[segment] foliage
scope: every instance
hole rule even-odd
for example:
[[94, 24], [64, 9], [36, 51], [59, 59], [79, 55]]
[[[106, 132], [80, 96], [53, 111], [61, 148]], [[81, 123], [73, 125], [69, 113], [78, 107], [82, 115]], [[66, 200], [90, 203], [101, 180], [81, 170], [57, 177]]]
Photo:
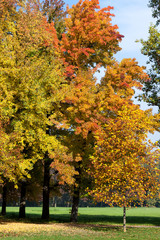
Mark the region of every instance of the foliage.
[[[98, 1], [89, 1], [85, 0], [78, 3], [68, 10], [68, 14], [65, 22], [66, 26], [66, 32], [62, 35], [61, 46], [62, 55], [66, 68], [66, 76], [71, 88], [63, 104], [62, 112], [64, 123], [59, 127], [62, 128], [66, 126], [70, 129], [69, 134], [64, 141], [74, 154], [75, 166], [79, 173], [78, 178], [80, 182], [81, 175], [85, 175], [89, 165], [92, 171], [91, 178], [96, 178], [95, 189], [97, 181], [100, 184], [102, 195], [105, 196], [107, 191], [102, 187], [108, 175], [108, 171], [105, 167], [105, 161], [109, 161], [113, 169], [111, 176], [116, 178], [116, 164], [123, 162], [123, 158], [128, 159], [129, 165], [135, 164], [133, 172], [142, 164], [152, 168], [152, 163], [150, 167], [149, 159], [142, 158], [141, 163], [139, 157], [145, 155], [145, 151], [152, 151], [146, 147], [144, 141], [146, 138], [148, 131], [154, 132], [155, 127], [159, 127], [151, 114], [140, 110], [139, 107], [134, 106], [131, 100], [134, 93], [133, 87], [142, 88], [141, 82], [148, 80], [147, 76], [134, 59], [124, 59], [120, 64], [113, 59], [113, 54], [120, 50], [119, 43], [122, 37], [117, 30], [117, 26], [113, 26], [111, 23], [112, 14], [110, 13], [111, 7], [100, 9]], [[106, 73], [98, 86], [94, 77], [94, 74], [100, 65], [106, 67]], [[95, 158], [91, 156], [98, 153], [101, 138], [103, 139], [102, 148], [102, 152]], [[123, 131], [128, 137], [131, 130], [131, 142], [123, 139]], [[117, 151], [123, 155], [119, 156], [119, 160], [115, 157], [115, 161], [112, 165], [112, 156], [115, 156]], [[147, 168], [141, 168], [145, 173], [142, 177], [141, 182], [146, 179]], [[99, 172], [104, 170], [104, 182], [102, 181]], [[133, 155], [128, 155], [133, 145], [135, 145]], [[108, 190], [114, 186], [113, 181], [108, 180], [110, 183]], [[134, 125], [137, 117], [139, 120], [139, 125]], [[142, 172], [138, 172], [136, 181], [140, 177]], [[106, 154], [110, 155], [110, 159], [102, 156]], [[89, 156], [94, 158], [94, 162], [90, 162]], [[121, 147], [116, 141], [124, 142]], [[143, 191], [139, 188], [138, 197]], [[151, 177], [150, 185], [155, 180]], [[124, 172], [119, 164], [119, 170]], [[129, 177], [128, 172], [124, 177]], [[137, 185], [132, 186], [135, 190]], [[116, 139], [114, 145], [114, 134]], [[123, 145], [127, 147], [123, 150]], [[127, 119], [123, 119], [126, 115]], [[128, 117], [130, 121], [127, 122]], [[98, 162], [102, 160], [101, 164]]]
[[66, 14], [66, 12], [64, 10], [64, 4], [65, 4], [63, 0], [46, 0], [42, 2], [42, 10], [41, 10], [43, 14], [47, 17], [47, 21], [50, 23], [52, 23], [53, 22], [59, 39], [61, 39], [62, 35], [62, 34], [65, 30], [64, 18]]
[[152, 14], [154, 18], [157, 18], [157, 26], [160, 22], [160, 4], [159, 0], [149, 0], [149, 7], [153, 8], [152, 9]]
[[81, 0], [75, 5], [73, 5], [71, 9], [67, 8], [67, 17], [65, 21], [66, 31], [62, 36], [61, 46], [61, 50], [63, 54], [65, 62], [70, 71], [79, 68], [87, 68], [91, 66], [95, 68], [95, 64], [99, 64], [106, 65], [107, 63], [106, 61], [112, 57], [114, 53], [120, 50], [118, 44], [121, 40], [123, 36], [118, 33], [117, 28], [119, 28], [115, 25], [113, 26], [111, 22], [111, 17], [114, 15], [110, 13], [111, 7], [100, 9], [99, 2], [98, 0], [91, 0], [93, 1], [85, 0]]
[[[116, 53], [120, 48], [118, 44], [122, 37], [117, 30], [117, 26], [112, 26], [111, 19], [110, 7], [101, 9], [97, 0], [91, 1], [84, 0], [86, 1], [80, 1], [70, 9], [68, 7], [65, 22], [66, 31], [62, 35], [60, 43], [61, 56], [64, 62], [66, 79], [68, 83], [67, 95], [63, 101], [61, 101], [61, 108], [59, 112], [59, 121], [57, 121], [51, 117], [51, 121], [56, 125], [54, 131], [58, 133], [58, 137], [69, 150], [69, 154], [72, 154], [73, 162], [72, 164], [77, 171], [80, 178], [80, 170], [85, 175], [83, 171], [87, 168], [89, 158], [89, 154], [92, 150], [93, 141], [91, 132], [96, 128], [96, 120], [93, 112], [96, 107], [95, 100], [96, 102], [96, 92], [97, 92], [95, 79], [93, 76], [96, 70], [91, 69], [96, 64], [98, 69], [98, 64], [106, 65], [106, 56], [112, 57], [113, 53]], [[52, 167], [58, 166], [54, 160]], [[98, 32], [95, 29], [95, 25], [97, 26]], [[57, 158], [60, 158], [59, 153]], [[55, 154], [55, 159], [57, 159]]]
[[160, 111], [160, 98], [159, 94], [160, 90], [160, 51], [160, 34], [158, 28], [157, 28], [154, 26], [150, 26], [149, 33], [149, 37], [147, 41], [141, 40], [142, 46], [143, 44], [142, 53], [147, 56], [148, 56], [149, 59], [147, 63], [151, 64], [151, 68], [149, 72], [150, 80], [146, 82], [144, 82], [143, 92], [142, 98], [151, 105], [157, 106]]
[[[134, 92], [133, 87], [139, 88], [148, 81], [148, 77], [143, 68], [139, 67], [135, 59], [124, 59], [119, 63], [112, 57], [120, 50], [119, 43], [123, 37], [119, 34], [117, 25], [113, 25], [111, 21], [113, 16], [110, 12], [113, 7], [101, 8], [98, 0], [81, 0], [71, 8], [67, 8], [67, 15], [64, 9], [64, 2], [60, 0], [46, 0], [41, 3], [36, 0], [14, 0], [10, 1], [0, 0], [0, 83], [0, 105], [1, 111], [0, 120], [2, 124], [1, 139], [4, 153], [2, 160], [8, 169], [6, 177], [2, 166], [2, 175], [15, 182], [14, 174], [20, 178], [25, 176], [29, 177], [28, 172], [32, 169], [32, 181], [41, 174], [35, 172], [38, 170], [36, 162], [46, 159], [48, 170], [51, 166], [51, 183], [70, 184], [74, 183], [72, 176], [75, 176], [75, 188], [82, 184], [84, 190], [92, 181], [94, 197], [98, 200], [123, 205], [128, 205], [138, 198], [142, 201], [147, 196], [154, 195], [160, 185], [152, 184], [157, 181], [159, 171], [155, 166], [158, 155], [153, 151], [154, 146], [146, 141], [147, 133], [159, 128], [159, 115], [153, 116], [150, 111], [142, 111], [139, 107], [134, 105], [132, 99]], [[150, 59], [155, 65], [154, 71], [159, 71], [157, 35], [155, 30], [154, 35], [155, 39], [151, 41], [150, 48], [155, 43], [156, 52], [151, 52]], [[105, 67], [105, 75], [98, 85], [94, 76], [100, 66]], [[8, 164], [10, 160], [10, 155], [14, 157], [13, 165], [20, 169], [11, 174]], [[144, 47], [144, 53], [150, 51]]]
[[22, 149], [22, 148], [19, 143], [19, 138], [18, 134], [14, 132], [10, 133], [7, 133], [6, 131], [7, 125], [10, 123], [2, 123], [1, 121], [0, 126], [0, 181], [2, 184], [6, 181], [4, 180], [7, 179], [16, 183], [17, 185], [17, 180], [23, 176], [23, 175], [27, 175], [26, 169], [30, 168], [28, 167], [26, 163], [26, 167], [22, 167], [24, 163], [24, 160], [21, 153]]
[[19, 143], [23, 150], [23, 156], [24, 162], [21, 166], [22, 168], [26, 168], [28, 163], [28, 169], [38, 160], [43, 159], [47, 150], [49, 154], [53, 154], [54, 149], [57, 149], [60, 144], [55, 136], [50, 136], [47, 132], [47, 126], [50, 125], [48, 115], [56, 116], [54, 105], [59, 103], [63, 98], [65, 91], [63, 88], [65, 84], [61, 62], [59, 58], [58, 47], [58, 40], [55, 29], [52, 23], [50, 25], [39, 10], [36, 1], [27, 1], [26, 3], [22, 1], [14, 1], [9, 4], [8, 9], [6, 2], [1, 1], [1, 15], [0, 32], [1, 40], [0, 47], [1, 51], [0, 56], [0, 77], [1, 81], [0, 85], [1, 97], [1, 101], [0, 101], [2, 116], [10, 119], [9, 127], [9, 132], [16, 132], [19, 137]]
[[144, 143], [148, 126], [147, 125], [151, 123], [148, 114], [141, 111], [136, 108], [130, 107], [131, 108], [125, 106], [117, 112], [117, 116], [116, 119], [108, 119], [104, 124], [104, 129], [101, 134], [97, 134], [96, 155], [92, 158], [94, 166], [94, 171], [91, 170], [91, 174], [94, 173], [95, 184], [91, 193], [96, 201], [103, 201], [108, 204], [113, 205], [115, 204], [121, 206], [129, 206], [137, 199], [143, 203], [144, 199], [153, 197], [159, 188], [158, 179], [159, 181], [159, 171], [155, 162], [159, 160], [159, 155], [153, 155], [149, 146], [147, 147], [148, 143]]
[[[145, 198], [149, 198], [156, 193], [159, 188], [158, 182], [159, 172], [158, 168], [159, 158], [158, 152], [152, 152], [155, 146], [151, 143], [147, 143], [147, 133], [152, 132], [159, 127], [157, 120], [159, 119], [159, 115], [152, 116], [151, 111], [141, 111], [138, 105], [134, 105], [131, 99], [134, 93], [133, 86], [142, 87], [138, 80], [148, 79], [142, 68], [139, 67], [134, 60], [128, 59], [124, 59], [120, 64], [116, 63], [113, 65], [108, 67], [100, 87], [101, 102], [98, 104], [102, 106], [99, 108], [103, 117], [101, 120], [101, 127], [95, 133], [95, 151], [93, 156], [91, 156], [92, 164], [89, 172], [95, 180], [91, 194], [96, 201], [102, 201], [111, 205], [129, 206], [134, 201], [138, 199], [142, 202]], [[154, 185], [156, 181], [158, 185]]]

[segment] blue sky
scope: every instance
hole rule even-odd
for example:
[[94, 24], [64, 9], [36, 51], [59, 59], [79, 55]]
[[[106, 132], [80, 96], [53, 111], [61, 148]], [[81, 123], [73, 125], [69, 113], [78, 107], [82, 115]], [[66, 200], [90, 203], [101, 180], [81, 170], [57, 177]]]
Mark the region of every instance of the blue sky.
[[[124, 58], [136, 58], [140, 66], [146, 66], [147, 57], [141, 54], [141, 45], [140, 43], [136, 43], [135, 41], [141, 39], [147, 40], [148, 32], [149, 27], [151, 23], [155, 23], [155, 21], [152, 17], [152, 15], [151, 8], [147, 7], [149, 0], [100, 0], [100, 6], [102, 7], [113, 6], [114, 8], [115, 9], [111, 11], [116, 15], [114, 16], [112, 21], [113, 23], [118, 25], [120, 34], [124, 35], [124, 38], [120, 45], [122, 49], [116, 56], [116, 57], [119, 61]], [[74, 0], [64, 0], [66, 4], [68, 4], [70, 7], [78, 2], [77, 0], [73, 1]], [[149, 135], [151, 139], [155, 141], [155, 140], [160, 139], [160, 133], [157, 133], [153, 136]], [[141, 103], [141, 108], [145, 110], [146, 109], [148, 108], [147, 104], [145, 103]], [[157, 107], [153, 107], [153, 112], [157, 112]]]

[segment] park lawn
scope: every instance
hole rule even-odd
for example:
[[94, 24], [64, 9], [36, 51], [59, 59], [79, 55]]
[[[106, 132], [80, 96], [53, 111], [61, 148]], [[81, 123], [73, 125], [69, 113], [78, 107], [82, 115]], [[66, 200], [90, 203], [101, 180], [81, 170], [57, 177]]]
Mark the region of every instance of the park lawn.
[[0, 238], [7, 240], [30, 240], [28, 239], [35, 240], [73, 240], [108, 240], [106, 239], [115, 240], [120, 240], [124, 239], [129, 240], [160, 240], [160, 228], [143, 228], [145, 227], [137, 228], [128, 228], [126, 233], [123, 233], [122, 227], [107, 227], [103, 228], [94, 226], [92, 227], [79, 225], [65, 224], [60, 223], [58, 224], [44, 224], [12, 223], [8, 223], [4, 226], [7, 228], [5, 232], [3, 226], [3, 232], [0, 233]]
[[[95, 207], [89, 207], [87, 208], [79, 208], [79, 213], [78, 222], [84, 224], [88, 223], [93, 224], [118, 225], [122, 225], [123, 220], [122, 217], [123, 213], [123, 209], [121, 208], [99, 207], [101, 208]], [[148, 207], [143, 208], [139, 207], [140, 208], [128, 208], [127, 211], [127, 225], [141, 225], [160, 226], [160, 208], [146, 208]], [[70, 221], [70, 214], [71, 208], [63, 207], [56, 207], [58, 208], [51, 207], [50, 210], [50, 223], [57, 222], [61, 223], [65, 223]], [[41, 217], [42, 209], [41, 207], [27, 207], [26, 210], [26, 220], [30, 222], [37, 222], [41, 221]], [[7, 207], [7, 217], [12, 219], [16, 218], [18, 221], [18, 214], [19, 208], [17, 207]]]
[[122, 219], [122, 208], [79, 208], [79, 220], [78, 224], [73, 224], [69, 223], [69, 216], [70, 208], [50, 208], [50, 212], [51, 216], [49, 221], [45, 222], [41, 220], [41, 213], [42, 209], [39, 207], [27, 207], [26, 210], [27, 215], [26, 220], [22, 220], [18, 219], [18, 208], [12, 207], [7, 207], [7, 216], [4, 218], [0, 218], [1, 222], [0, 227], [0, 238], [7, 240], [30, 240], [28, 239], [35, 240], [55, 240], [82, 240], [80, 239], [89, 240], [89, 239], [96, 240], [103, 240], [109, 239], [120, 240], [124, 239], [131, 240], [135, 239], [144, 240], [160, 240], [160, 218], [160, 208], [136, 208], [128, 209], [127, 214], [127, 232], [123, 234]]

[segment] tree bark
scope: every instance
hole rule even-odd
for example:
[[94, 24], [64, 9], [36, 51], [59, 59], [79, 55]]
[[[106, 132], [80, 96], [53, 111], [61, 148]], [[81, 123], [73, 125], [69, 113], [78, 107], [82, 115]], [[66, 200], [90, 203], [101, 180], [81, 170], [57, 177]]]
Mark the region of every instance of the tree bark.
[[126, 207], [124, 205], [123, 210], [123, 229], [125, 233], [126, 231]]
[[2, 200], [2, 206], [1, 215], [4, 215], [2, 216], [6, 215], [6, 211], [7, 197], [7, 188], [6, 183], [3, 187]]
[[78, 186], [79, 187], [74, 186], [74, 191], [72, 203], [72, 208], [70, 221], [73, 222], [77, 222], [78, 220], [78, 209], [80, 197], [80, 187]]
[[[70, 221], [73, 222], [77, 222], [78, 220], [78, 209], [80, 197], [81, 186], [82, 178], [82, 167], [81, 169], [82, 161], [84, 160], [77, 162], [76, 167], [75, 165], [75, 169], [78, 173], [78, 175], [75, 175], [75, 180], [73, 196], [72, 203], [72, 207]], [[84, 138], [81, 146], [78, 147], [82, 150], [82, 156], [85, 155], [86, 140]]]
[[25, 210], [26, 206], [26, 182], [24, 181], [22, 181], [21, 186], [21, 192], [20, 201], [19, 214], [19, 218], [25, 218], [26, 216]]
[[43, 204], [42, 215], [42, 219], [47, 219], [45, 220], [49, 219], [49, 202], [50, 186], [50, 167], [51, 161], [49, 159], [45, 159], [44, 166], [44, 174], [43, 189]]
[[80, 175], [75, 175], [75, 182], [73, 196], [72, 203], [72, 207], [70, 221], [73, 222], [77, 222], [78, 220], [78, 209], [80, 197], [80, 193], [81, 177], [81, 167], [80, 169], [81, 162], [79, 162], [77, 167], [75, 168], [76, 170], [79, 174]]

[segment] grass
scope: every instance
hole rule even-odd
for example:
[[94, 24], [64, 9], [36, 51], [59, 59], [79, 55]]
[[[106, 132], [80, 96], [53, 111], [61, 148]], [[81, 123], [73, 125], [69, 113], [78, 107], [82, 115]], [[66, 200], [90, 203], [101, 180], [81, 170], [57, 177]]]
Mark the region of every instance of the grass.
[[119, 229], [107, 229], [107, 231], [100, 232], [88, 231], [80, 230], [82, 231], [68, 232], [51, 232], [38, 234], [32, 235], [34, 234], [28, 234], [16, 236], [13, 235], [8, 237], [3, 237], [3, 239], [8, 240], [30, 240], [28, 239], [35, 240], [85, 240], [108, 240], [106, 239], [115, 240], [145, 240], [159, 240], [160, 238], [160, 231], [157, 229], [139, 229], [138, 231], [135, 229], [128, 229], [128, 230], [125, 234]]
[[[79, 208], [79, 215], [78, 222], [86, 224], [86, 223], [97, 224], [105, 224], [112, 225], [116, 224], [122, 225], [123, 219], [122, 221], [123, 209], [121, 208], [109, 208], [105, 207], [107, 208]], [[160, 226], [160, 208], [129, 208], [127, 211], [127, 224], [130, 225], [143, 225]], [[50, 222], [57, 222], [62, 223], [71, 221], [70, 220], [70, 208], [64, 207], [58, 207], [56, 208], [50, 208]], [[41, 222], [41, 216], [42, 208], [40, 207], [27, 207], [26, 210], [26, 220], [30, 222]], [[10, 219], [17, 219], [18, 221], [18, 212], [19, 208], [17, 207], [7, 207], [7, 218]]]
[[4, 218], [0, 218], [1, 223], [0, 226], [0, 238], [7, 240], [30, 240], [28, 239], [35, 240], [55, 240], [82, 240], [80, 239], [89, 240], [103, 240], [109, 239], [120, 240], [124, 239], [131, 240], [135, 239], [144, 240], [160, 240], [160, 218], [160, 208], [132, 208], [127, 210], [127, 232], [123, 234], [122, 221], [122, 214], [123, 210], [120, 208], [79, 208], [79, 220], [78, 224], [73, 224], [69, 223], [70, 213], [70, 208], [50, 208], [50, 218], [49, 222], [45, 222], [41, 220], [41, 213], [42, 209], [38, 207], [30, 207], [26, 208], [27, 217], [25, 221], [18, 219], [18, 207], [7, 207], [7, 216]]

